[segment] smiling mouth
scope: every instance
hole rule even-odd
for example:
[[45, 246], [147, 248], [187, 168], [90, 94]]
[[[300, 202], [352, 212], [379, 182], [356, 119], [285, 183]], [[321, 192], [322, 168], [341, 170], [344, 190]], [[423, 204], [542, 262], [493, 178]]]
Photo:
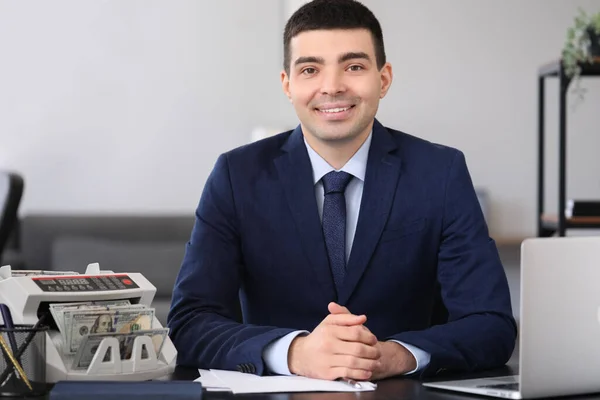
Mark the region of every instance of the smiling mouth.
[[355, 107], [355, 105], [350, 105], [352, 106], [342, 107], [332, 108], [324, 109], [316, 108], [317, 111], [328, 114], [337, 114], [345, 112]]

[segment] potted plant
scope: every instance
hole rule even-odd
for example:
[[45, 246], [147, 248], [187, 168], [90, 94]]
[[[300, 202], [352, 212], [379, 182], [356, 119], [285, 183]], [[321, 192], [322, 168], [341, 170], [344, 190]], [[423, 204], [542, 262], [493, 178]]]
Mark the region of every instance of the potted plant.
[[568, 29], [566, 41], [563, 48], [562, 55], [562, 60], [565, 76], [576, 83], [575, 90], [582, 95], [583, 91], [579, 87], [579, 78], [581, 71], [581, 63], [589, 63], [600, 62], [600, 12], [593, 14], [589, 14], [580, 8], [579, 15], [575, 17], [574, 25]]

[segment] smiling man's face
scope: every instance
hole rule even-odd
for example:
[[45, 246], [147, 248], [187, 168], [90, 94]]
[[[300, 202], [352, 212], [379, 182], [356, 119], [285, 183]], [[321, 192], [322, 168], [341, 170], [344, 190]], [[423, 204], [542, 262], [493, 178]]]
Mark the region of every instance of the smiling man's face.
[[290, 42], [290, 59], [289, 74], [284, 71], [281, 73], [283, 90], [292, 102], [302, 126], [304, 134], [320, 141], [332, 144], [349, 142], [358, 138], [365, 139], [371, 131], [374, 118], [377, 112], [380, 99], [384, 97], [392, 81], [391, 66], [386, 63], [381, 70], [377, 68], [374, 43], [371, 33], [366, 29], [334, 29], [305, 31], [292, 38]]

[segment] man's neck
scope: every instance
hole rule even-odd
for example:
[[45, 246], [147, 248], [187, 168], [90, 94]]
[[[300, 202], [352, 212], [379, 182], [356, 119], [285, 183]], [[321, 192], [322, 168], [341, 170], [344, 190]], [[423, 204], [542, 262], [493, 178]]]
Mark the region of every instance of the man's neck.
[[307, 143], [312, 149], [330, 165], [337, 170], [341, 169], [354, 155], [360, 148], [368, 137], [372, 128], [370, 127], [358, 136], [347, 141], [322, 141], [309, 134], [304, 135]]

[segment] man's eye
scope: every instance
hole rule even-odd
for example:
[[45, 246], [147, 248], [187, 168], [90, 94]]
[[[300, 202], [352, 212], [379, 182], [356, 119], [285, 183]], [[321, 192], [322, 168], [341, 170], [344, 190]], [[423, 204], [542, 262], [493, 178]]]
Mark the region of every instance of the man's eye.
[[349, 67], [349, 71], [350, 70], [355, 72], [360, 71], [364, 68], [362, 66], [358, 65], [352, 65]]
[[311, 75], [315, 73], [316, 71], [316, 69], [311, 67], [307, 68], [305, 68], [302, 72], [302, 74], [309, 75]]

